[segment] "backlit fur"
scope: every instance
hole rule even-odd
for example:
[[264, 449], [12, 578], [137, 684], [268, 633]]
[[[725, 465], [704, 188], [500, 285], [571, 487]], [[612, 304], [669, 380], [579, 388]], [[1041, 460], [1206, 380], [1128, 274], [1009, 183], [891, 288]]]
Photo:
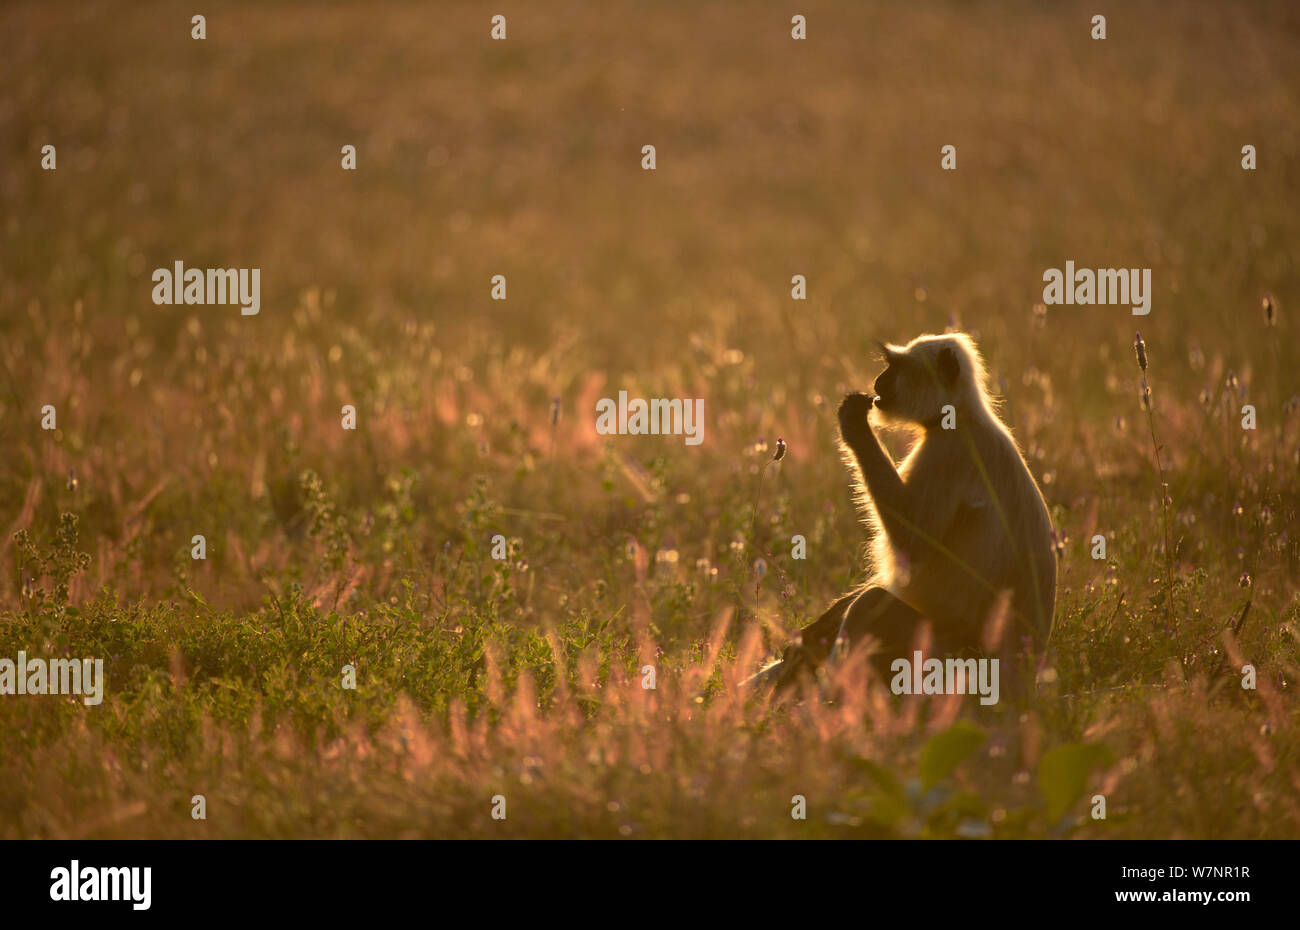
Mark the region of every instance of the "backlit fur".
[[[905, 491], [896, 502], [874, 500], [858, 464], [864, 460], [846, 436], [841, 448], [856, 475], [859, 505], [872, 534], [873, 575], [867, 585], [881, 586], [962, 641], [975, 642], [999, 592], [1009, 590], [1020, 629], [1041, 644], [1046, 641], [1052, 624], [1056, 578], [1050, 521], [1044, 499], [1013, 437], [1000, 419], [986, 385], [987, 377], [983, 360], [971, 337], [959, 333], [921, 336], [904, 346], [882, 346], [888, 366], [876, 383], [877, 399], [869, 417], [873, 426], [887, 425], [912, 431], [917, 439], [897, 469]], [[888, 532], [880, 506], [893, 506], [917, 532]], [[951, 405], [952, 429], [942, 428], [946, 405]]]

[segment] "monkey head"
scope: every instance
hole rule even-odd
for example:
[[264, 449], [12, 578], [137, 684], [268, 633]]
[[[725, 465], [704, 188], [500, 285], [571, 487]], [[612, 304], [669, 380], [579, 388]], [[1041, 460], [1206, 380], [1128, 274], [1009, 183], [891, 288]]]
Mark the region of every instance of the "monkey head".
[[960, 333], [920, 336], [904, 346], [879, 344], [886, 367], [874, 383], [875, 409], [884, 420], [927, 426], [939, 423], [943, 406], [951, 404], [957, 411], [975, 402], [985, 402], [983, 363], [970, 337]]

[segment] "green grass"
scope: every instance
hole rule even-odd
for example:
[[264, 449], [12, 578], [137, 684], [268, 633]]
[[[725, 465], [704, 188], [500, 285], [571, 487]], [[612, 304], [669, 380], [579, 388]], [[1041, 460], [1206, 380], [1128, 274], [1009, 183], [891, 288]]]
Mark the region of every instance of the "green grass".
[[[771, 4], [555, 4], [509, 12], [510, 40], [493, 44], [480, 6], [392, 3], [357, 11], [330, 4], [212, 5], [206, 43], [190, 40], [188, 19], [163, 5], [115, 3], [69, 11], [28, 2], [0, 8], [0, 218], [0, 655], [103, 657], [107, 698], [95, 708], [68, 697], [0, 697], [0, 836], [1281, 837], [1300, 837], [1300, 606], [1300, 342], [1295, 337], [1300, 16], [1287, 4], [1130, 4], [1110, 14], [1106, 42], [1088, 39], [1091, 6], [804, 5], [810, 40], [790, 41], [788, 9]], [[875, 376], [871, 339], [902, 340], [951, 325], [975, 334], [1062, 536], [1056, 630], [1034, 697], [982, 709], [973, 701], [894, 699], [845, 668], [842, 699], [773, 706], [741, 695], [735, 684], [863, 574], [862, 535], [834, 443], [837, 400]], [[1148, 318], [1109, 306], [1035, 309], [1044, 268], [1151, 266], [1155, 293]], [[261, 267], [262, 312], [152, 305], [150, 271], [180, 258], [188, 266]], [[705, 397], [705, 441], [595, 435], [595, 400], [617, 394]], [[1147, 345], [1155, 427], [1170, 481], [1174, 584], [1167, 585], [1159, 484], [1132, 345], [1138, 327]], [[359, 171], [340, 171], [339, 147], [357, 145]], [[957, 145], [958, 171], [939, 171], [939, 147]], [[809, 301], [790, 301], [791, 275], [808, 276]], [[658, 145], [658, 171], [639, 170], [645, 143]], [[488, 299], [496, 273], [508, 275], [509, 300]], [[1238, 687], [1245, 662], [1259, 669], [1258, 691]], [[58, 146], [58, 171], [39, 169], [45, 143]], [[1259, 171], [1238, 166], [1246, 143], [1259, 148]], [[341, 405], [357, 406], [359, 429], [340, 429]], [[1239, 428], [1244, 403], [1257, 406], [1259, 429]], [[1277, 296], [1278, 325], [1266, 325], [1260, 300]], [[58, 431], [39, 428], [44, 404], [58, 408]], [[1106, 795], [1107, 820], [1089, 818], [1093, 794]], [[790, 559], [792, 535], [807, 537], [808, 559]], [[206, 795], [208, 820], [190, 819], [193, 795]], [[207, 537], [208, 559], [189, 558], [194, 534]], [[792, 796], [807, 798], [808, 820], [791, 819]], [[1089, 557], [1096, 533], [1107, 536], [1107, 560]], [[509, 559], [490, 557], [495, 534], [508, 538]], [[641, 688], [643, 665], [655, 665], [657, 690]], [[778, 435], [790, 451], [767, 467]]]

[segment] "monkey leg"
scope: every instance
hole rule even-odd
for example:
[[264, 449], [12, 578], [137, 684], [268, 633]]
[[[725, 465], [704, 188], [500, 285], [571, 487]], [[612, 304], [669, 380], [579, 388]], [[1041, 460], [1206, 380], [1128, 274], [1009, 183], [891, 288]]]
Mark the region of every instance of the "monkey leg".
[[794, 683], [802, 677], [811, 677], [816, 668], [824, 662], [830, 653], [846, 612], [860, 592], [854, 591], [833, 603], [818, 619], [801, 630], [798, 639], [786, 647], [779, 661], [763, 669], [748, 681], [755, 686], [771, 685], [780, 690]]
[[801, 631], [799, 640], [786, 648], [779, 663], [761, 673], [763, 681], [772, 681], [778, 689], [792, 684], [802, 676], [810, 676], [829, 658], [838, 638], [843, 637], [849, 648], [869, 634], [879, 642], [885, 669], [892, 659], [902, 655], [911, 642], [920, 614], [881, 587], [869, 587], [854, 591], [836, 601], [815, 621]]
[[842, 597], [833, 603], [818, 619], [801, 630], [797, 646], [806, 658], [815, 666], [821, 664], [829, 657], [846, 616], [862, 592], [858, 590]]
[[904, 656], [912, 644], [921, 614], [883, 588], [871, 586], [857, 596], [848, 607], [837, 635], [850, 649], [868, 636], [876, 641], [877, 649], [872, 660], [874, 667], [883, 677], [894, 659]]

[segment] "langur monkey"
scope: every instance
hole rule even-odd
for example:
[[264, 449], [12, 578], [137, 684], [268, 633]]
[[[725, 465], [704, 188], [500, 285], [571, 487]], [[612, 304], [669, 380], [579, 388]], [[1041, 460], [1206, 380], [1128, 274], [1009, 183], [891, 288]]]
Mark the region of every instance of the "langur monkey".
[[[858, 507], [871, 532], [872, 576], [861, 586], [838, 600], [787, 649], [781, 660], [754, 677], [783, 686], [825, 661], [837, 643], [851, 646], [868, 635], [876, 643], [875, 666], [879, 672], [909, 653], [919, 621], [930, 621], [930, 654], [978, 651], [985, 626], [1000, 596], [1010, 593], [1008, 639], [1043, 648], [1053, 620], [1056, 573], [1051, 524], [1044, 499], [1014, 439], [998, 416], [986, 388], [984, 363], [972, 339], [965, 334], [922, 335], [904, 346], [880, 344], [887, 367], [874, 383], [874, 396], [856, 392], [845, 396], [838, 410], [841, 455], [855, 475]], [[904, 427], [918, 437], [897, 469], [873, 431], [882, 425]]]

